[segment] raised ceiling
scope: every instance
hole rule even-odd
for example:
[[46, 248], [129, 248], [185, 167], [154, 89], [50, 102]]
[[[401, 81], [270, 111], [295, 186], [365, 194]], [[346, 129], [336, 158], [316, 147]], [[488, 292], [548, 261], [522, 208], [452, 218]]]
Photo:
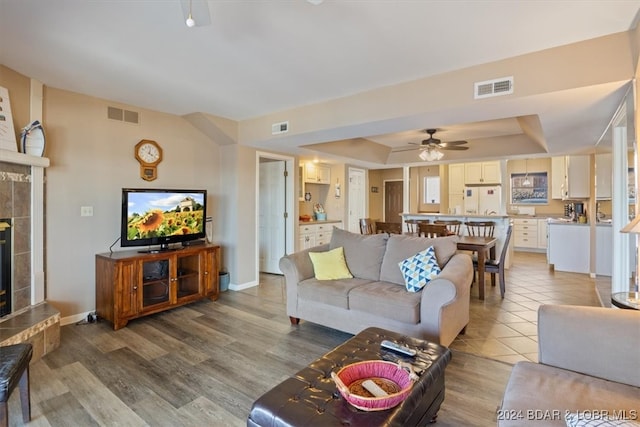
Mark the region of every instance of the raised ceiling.
[[[629, 30], [635, 28], [640, 1], [616, 0], [522, 1], [326, 1], [316, 6], [304, 0], [280, 1], [193, 1], [195, 28], [188, 28], [184, 21], [185, 1], [33, 0], [0, 0], [0, 63], [49, 86], [90, 95], [130, 105], [187, 116], [198, 113], [237, 121], [240, 129], [250, 129], [232, 137], [237, 143], [375, 167], [411, 162], [410, 153], [391, 153], [394, 148], [422, 140], [421, 130], [428, 127], [440, 128], [439, 139], [468, 139], [470, 148], [467, 152], [447, 152], [447, 158], [505, 155], [505, 143], [514, 155], [562, 151], [556, 144], [563, 131], [575, 141], [586, 139], [575, 130], [581, 128], [593, 135], [603, 131], [626, 89], [626, 80], [581, 82], [575, 88], [515, 99], [508, 105], [489, 102], [480, 107], [467, 104], [446, 105], [446, 97], [424, 95], [425, 108], [401, 112], [398, 117], [377, 117], [344, 123], [336, 116], [333, 125], [312, 126], [313, 115], [291, 122], [291, 135], [280, 137], [260, 136], [243, 138], [257, 122], [315, 105], [334, 105], [339, 100], [417, 80], [429, 78]], [[561, 148], [566, 151], [581, 149], [577, 143]], [[604, 60], [594, 56], [593, 65]], [[627, 83], [635, 70], [629, 68]], [[307, 132], [295, 133], [306, 125]]]

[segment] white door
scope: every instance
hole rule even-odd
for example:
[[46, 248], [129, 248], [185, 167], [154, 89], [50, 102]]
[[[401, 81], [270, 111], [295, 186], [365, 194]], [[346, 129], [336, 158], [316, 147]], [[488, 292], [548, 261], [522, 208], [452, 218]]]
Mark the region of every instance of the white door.
[[261, 272], [281, 274], [278, 264], [280, 258], [286, 254], [285, 235], [285, 161], [268, 159], [265, 161], [261, 160], [260, 167], [259, 192], [259, 268]]
[[365, 172], [363, 169], [349, 168], [349, 174], [348, 203], [349, 207], [348, 224], [347, 230], [356, 233], [360, 233], [359, 220], [360, 218], [364, 218], [366, 210], [365, 207], [366, 200], [365, 195]]

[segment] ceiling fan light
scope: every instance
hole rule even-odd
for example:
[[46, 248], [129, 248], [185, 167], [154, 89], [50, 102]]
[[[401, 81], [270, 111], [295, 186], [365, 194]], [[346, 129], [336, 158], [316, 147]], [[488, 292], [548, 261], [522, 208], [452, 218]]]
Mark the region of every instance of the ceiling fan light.
[[419, 157], [424, 161], [428, 161], [429, 159], [429, 155], [427, 150], [424, 150], [419, 153]]

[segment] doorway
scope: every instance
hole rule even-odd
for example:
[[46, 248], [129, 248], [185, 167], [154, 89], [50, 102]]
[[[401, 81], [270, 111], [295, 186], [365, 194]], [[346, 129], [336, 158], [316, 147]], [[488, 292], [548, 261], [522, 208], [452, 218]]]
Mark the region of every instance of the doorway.
[[285, 157], [263, 153], [258, 153], [257, 164], [257, 213], [257, 258], [258, 274], [262, 272], [276, 274], [282, 274], [279, 268], [279, 261], [281, 257], [293, 251], [293, 202], [294, 198], [293, 172], [293, 158]]
[[387, 222], [398, 223], [402, 222], [403, 205], [404, 195], [403, 191], [404, 189], [404, 184], [402, 180], [389, 180], [384, 182], [384, 221]]

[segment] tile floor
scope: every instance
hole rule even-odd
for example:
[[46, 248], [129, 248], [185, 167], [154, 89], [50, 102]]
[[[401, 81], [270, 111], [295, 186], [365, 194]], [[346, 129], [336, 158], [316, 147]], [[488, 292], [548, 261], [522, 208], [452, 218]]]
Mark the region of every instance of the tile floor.
[[451, 348], [511, 363], [523, 360], [537, 361], [537, 308], [543, 304], [559, 304], [593, 306], [601, 305], [596, 289], [596, 280], [591, 278], [586, 274], [556, 272], [547, 265], [545, 254], [522, 252], [514, 252], [512, 265], [506, 272], [506, 290], [504, 299], [500, 298], [499, 286], [491, 287], [488, 274], [486, 278], [485, 301], [479, 301], [477, 286], [472, 287], [470, 310], [470, 321], [465, 335], [461, 335], [451, 344]]
[[[506, 290], [504, 299], [500, 298], [499, 286], [491, 287], [489, 274], [486, 278], [485, 301], [478, 300], [478, 287], [474, 285], [471, 292], [470, 319], [465, 335], [461, 335], [451, 344], [451, 348], [497, 360], [512, 363], [522, 360], [537, 361], [537, 308], [542, 304], [558, 304], [596, 306], [602, 305], [596, 289], [596, 283], [606, 286], [607, 278], [592, 279], [586, 274], [556, 272], [548, 267], [545, 254], [524, 252], [514, 252], [511, 268], [506, 271]], [[282, 276], [261, 274], [260, 286], [243, 291], [254, 293], [271, 300], [284, 302], [284, 281]]]

